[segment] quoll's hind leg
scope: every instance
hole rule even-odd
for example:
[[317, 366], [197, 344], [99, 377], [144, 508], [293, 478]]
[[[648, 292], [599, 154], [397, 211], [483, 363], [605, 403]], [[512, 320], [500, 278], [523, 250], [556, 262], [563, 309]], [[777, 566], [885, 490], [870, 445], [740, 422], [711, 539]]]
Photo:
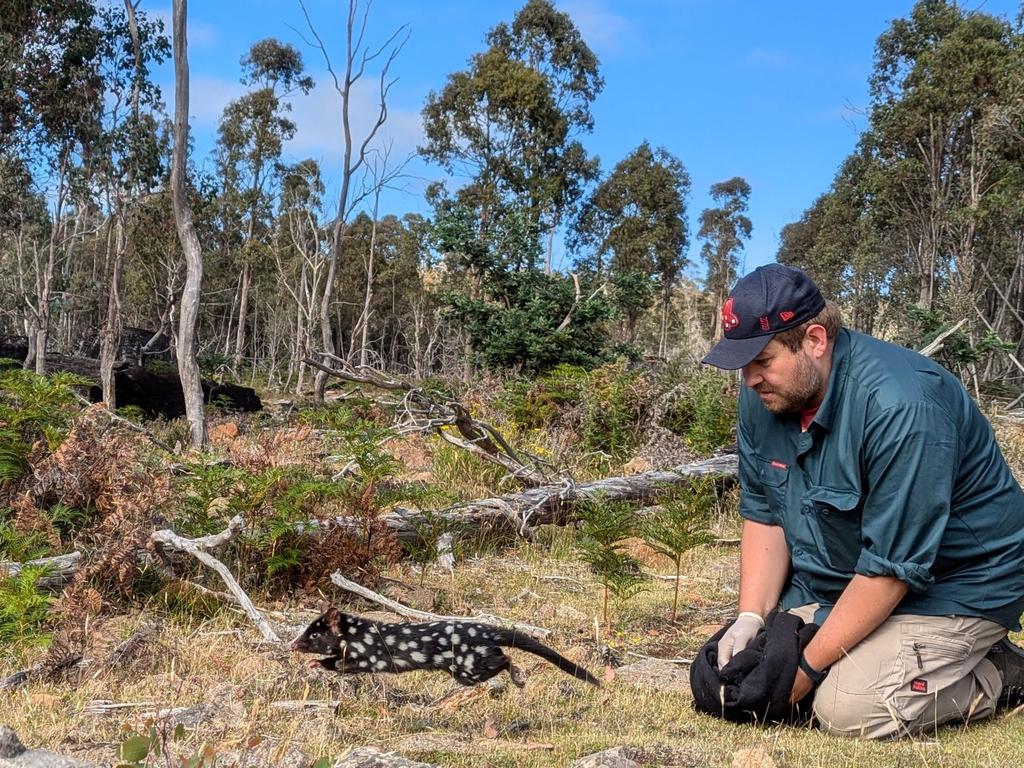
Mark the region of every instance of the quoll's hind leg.
[[511, 660], [497, 646], [478, 656], [471, 669], [462, 673], [473, 680], [470, 684], [484, 682], [494, 677], [504, 671], [512, 668]]

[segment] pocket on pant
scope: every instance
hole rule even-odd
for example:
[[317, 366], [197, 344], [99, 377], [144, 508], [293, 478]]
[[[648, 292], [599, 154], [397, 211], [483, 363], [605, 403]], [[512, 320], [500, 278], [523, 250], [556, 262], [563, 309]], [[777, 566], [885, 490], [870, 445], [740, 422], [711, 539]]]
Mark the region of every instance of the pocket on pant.
[[966, 660], [973, 650], [974, 643], [971, 638], [954, 635], [942, 636], [910, 632], [902, 638], [897, 666], [903, 669], [902, 684], [892, 697], [893, 709], [904, 720], [916, 720], [924, 709], [934, 698], [936, 692], [954, 684], [964, 677]]

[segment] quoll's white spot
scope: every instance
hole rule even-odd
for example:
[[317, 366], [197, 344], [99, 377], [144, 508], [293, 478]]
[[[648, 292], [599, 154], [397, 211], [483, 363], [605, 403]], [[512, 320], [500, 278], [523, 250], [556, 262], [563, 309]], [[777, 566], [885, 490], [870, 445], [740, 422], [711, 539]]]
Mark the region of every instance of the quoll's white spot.
[[489, 648], [485, 645], [477, 645], [474, 649], [478, 654], [484, 655]]
[[418, 648], [418, 644], [416, 640], [411, 640], [409, 641], [408, 642], [408, 647], [414, 649]]
[[432, 660], [435, 665], [439, 665], [443, 664], [444, 660], [442, 656], [440, 655], [434, 655]]
[[451, 637], [451, 641], [453, 645], [458, 644], [460, 643], [461, 639], [459, 635], [454, 633]]
[[356, 642], [352, 642], [347, 645], [352, 649], [352, 651], [358, 654], [362, 654], [365, 653], [365, 648], [362, 643]]
[[376, 663], [376, 669], [379, 670], [383, 670], [387, 668], [387, 663], [385, 660], [381, 660]]
[[464, 665], [469, 669], [473, 669], [472, 668], [475, 662], [475, 657], [473, 653], [468, 653], [465, 657]]
[[454, 625], [452, 624], [447, 624], [445, 627], [445, 633], [450, 634], [454, 631]]
[[476, 629], [473, 627], [468, 628], [468, 633], [470, 637], [475, 637], [477, 633]]
[[411, 634], [411, 630], [407, 627], [406, 627], [402, 629], [402, 634], [407, 635]]
[[389, 646], [393, 646], [396, 641], [395, 635], [387, 635], [385, 638], [385, 644]]
[[462, 653], [466, 653], [468, 649], [468, 648], [467, 644], [462, 644], [460, 649]]
[[403, 641], [398, 644], [398, 649], [401, 651], [406, 651], [408, 648], [408, 643], [407, 643]]
[[354, 635], [357, 634], [357, 627], [354, 626], [350, 626], [348, 630], [348, 634]]
[[422, 653], [418, 651], [415, 651], [410, 654], [412, 660], [417, 663], [424, 663], [426, 660], [426, 656]]
[[359, 667], [364, 669], [368, 666], [366, 660], [360, 660], [358, 664]]
[[404, 659], [395, 657], [393, 660], [393, 663], [396, 668], [404, 668], [408, 666], [408, 662]]
[[365, 633], [363, 639], [363, 641], [368, 645], [373, 645], [375, 641], [373, 636], [369, 633]]
[[444, 658], [449, 659], [453, 658], [454, 654], [451, 650], [448, 650], [443, 653]]

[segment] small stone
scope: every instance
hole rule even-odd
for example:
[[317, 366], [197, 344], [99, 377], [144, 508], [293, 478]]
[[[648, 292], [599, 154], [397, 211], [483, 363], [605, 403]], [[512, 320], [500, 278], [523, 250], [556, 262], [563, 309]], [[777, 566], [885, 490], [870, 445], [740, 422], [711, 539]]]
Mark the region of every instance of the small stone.
[[339, 760], [334, 762], [332, 768], [439, 768], [433, 764], [414, 762], [392, 752], [385, 752], [373, 747], [359, 747], [348, 752]]
[[24, 753], [26, 749], [13, 729], [3, 724], [0, 728], [0, 758], [12, 758]]
[[571, 764], [571, 768], [640, 768], [640, 764], [633, 759], [638, 754], [636, 750], [630, 747], [622, 746], [617, 746], [578, 759]]

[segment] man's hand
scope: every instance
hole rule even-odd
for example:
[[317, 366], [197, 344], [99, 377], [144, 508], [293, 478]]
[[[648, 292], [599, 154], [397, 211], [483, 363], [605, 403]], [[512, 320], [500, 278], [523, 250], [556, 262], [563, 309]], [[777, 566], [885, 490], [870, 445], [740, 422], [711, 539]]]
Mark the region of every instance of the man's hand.
[[790, 698], [790, 703], [795, 704], [805, 697], [814, 687], [814, 683], [802, 670], [798, 668], [796, 674]]
[[728, 664], [734, 654], [745, 649], [765, 625], [763, 619], [759, 614], [751, 612], [741, 612], [737, 618], [718, 642], [718, 668], [721, 669]]

